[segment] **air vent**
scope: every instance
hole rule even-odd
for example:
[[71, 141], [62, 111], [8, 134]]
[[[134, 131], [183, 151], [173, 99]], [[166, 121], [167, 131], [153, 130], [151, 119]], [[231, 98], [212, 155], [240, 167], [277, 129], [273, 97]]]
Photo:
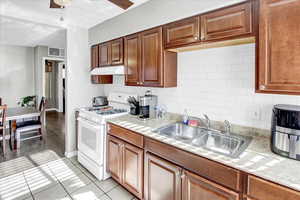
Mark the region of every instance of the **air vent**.
[[48, 56], [59, 57], [65, 57], [65, 51], [64, 49], [56, 48], [48, 48]]

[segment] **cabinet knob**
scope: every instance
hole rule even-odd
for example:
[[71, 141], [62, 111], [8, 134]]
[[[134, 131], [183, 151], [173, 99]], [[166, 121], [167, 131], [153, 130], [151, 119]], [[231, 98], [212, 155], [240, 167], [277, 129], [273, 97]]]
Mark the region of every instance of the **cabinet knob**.
[[196, 37], [194, 37], [195, 40], [199, 40], [198, 39], [197, 35]]
[[266, 86], [264, 85], [260, 85], [259, 88], [261, 90], [265, 90], [266, 88]]

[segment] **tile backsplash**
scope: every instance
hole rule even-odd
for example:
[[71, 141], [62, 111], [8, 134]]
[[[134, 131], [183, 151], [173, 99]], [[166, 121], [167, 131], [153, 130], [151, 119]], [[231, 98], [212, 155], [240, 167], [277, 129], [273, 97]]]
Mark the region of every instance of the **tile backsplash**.
[[263, 129], [270, 129], [272, 108], [274, 104], [300, 104], [300, 96], [279, 95], [267, 94], [259, 94], [255, 93], [255, 44], [253, 44], [216, 48], [180, 53], [178, 55], [178, 88], [156, 88], [130, 87], [124, 86], [124, 76], [114, 76], [114, 85], [104, 85], [104, 92], [106, 96], [111, 91], [115, 91], [131, 93], [144, 94], [146, 90], [151, 89], [152, 93], [158, 96], [159, 104], [164, 104], [168, 107], [168, 112], [183, 113], [184, 109], [188, 110], [189, 115], [197, 117], [201, 117], [205, 112], [212, 120], [219, 121], [227, 120], [235, 124]]

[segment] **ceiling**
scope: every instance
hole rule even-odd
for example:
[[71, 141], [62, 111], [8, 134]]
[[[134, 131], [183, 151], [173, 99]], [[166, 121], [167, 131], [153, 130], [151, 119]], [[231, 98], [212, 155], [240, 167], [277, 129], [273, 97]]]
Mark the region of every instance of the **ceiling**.
[[[72, 0], [71, 4], [67, 5], [65, 9], [49, 9], [49, 0], [0, 0], [0, 44], [5, 45], [27, 46], [32, 47], [42, 45], [59, 48], [64, 48], [66, 38], [65, 29], [70, 26], [82, 27], [83, 28], [89, 28], [106, 20], [114, 17], [124, 12], [124, 10], [106, 0]], [[135, 3], [128, 10], [144, 3], [149, 0], [130, 0]], [[63, 17], [63, 22], [59, 19]]]
[[66, 39], [65, 29], [58, 27], [40, 24], [29, 21], [16, 19], [13, 18], [0, 16], [0, 45], [12, 45], [21, 46], [34, 47], [39, 45], [43, 46], [47, 46], [59, 48], [64, 48]]
[[[106, 0], [72, 0], [71, 4], [67, 5], [65, 9], [49, 9], [49, 0], [0, 0], [0, 15], [8, 17], [12, 17], [16, 19], [26, 20], [49, 25], [66, 27], [64, 26], [77, 26], [85, 28], [89, 28], [106, 20], [113, 17], [125, 12], [124, 10]], [[149, 0], [131, 0], [135, 4], [128, 9], [131, 9], [144, 3]], [[64, 17], [64, 21], [59, 21], [62, 16]]]

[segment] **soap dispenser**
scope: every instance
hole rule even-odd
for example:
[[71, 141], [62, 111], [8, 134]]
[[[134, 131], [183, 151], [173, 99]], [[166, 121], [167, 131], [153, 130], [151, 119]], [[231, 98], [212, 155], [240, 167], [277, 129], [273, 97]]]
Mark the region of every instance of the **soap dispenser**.
[[188, 115], [187, 109], [184, 109], [183, 122], [184, 124], [188, 125], [189, 118]]

